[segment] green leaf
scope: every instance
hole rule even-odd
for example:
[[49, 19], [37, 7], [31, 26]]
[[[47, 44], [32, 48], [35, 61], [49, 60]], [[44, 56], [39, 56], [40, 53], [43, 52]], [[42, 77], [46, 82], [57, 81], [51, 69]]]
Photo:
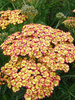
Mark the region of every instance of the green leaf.
[[4, 95], [7, 89], [7, 85], [6, 84], [2, 86], [1, 87], [0, 95]]
[[3, 95], [3, 100], [7, 100], [7, 99], [6, 95]]
[[68, 78], [66, 77], [72, 78], [70, 77], [75, 78], [75, 75], [63, 75], [62, 78]]
[[75, 97], [75, 84], [74, 84], [69, 88], [68, 92], [69, 90], [69, 92], [72, 97]]

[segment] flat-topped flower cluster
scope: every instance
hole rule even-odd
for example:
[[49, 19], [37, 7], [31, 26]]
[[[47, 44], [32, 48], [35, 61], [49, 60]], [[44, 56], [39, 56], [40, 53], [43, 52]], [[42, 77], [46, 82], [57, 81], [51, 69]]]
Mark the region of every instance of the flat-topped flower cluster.
[[54, 72], [57, 70], [63, 70], [64, 72], [68, 72], [69, 70], [69, 68], [68, 63], [72, 63], [75, 59], [75, 47], [72, 42], [73, 42], [73, 39], [70, 33], [68, 32], [64, 32], [58, 29], [54, 29], [48, 26], [47, 26], [40, 24], [27, 24], [29, 25], [24, 25], [21, 32], [17, 32], [9, 36], [8, 37], [1, 45], [1, 47], [3, 50], [3, 54], [5, 55], [9, 55], [11, 60], [2, 67], [1, 68], [1, 72], [4, 73], [5, 81], [6, 82], [8, 87], [11, 88], [12, 88], [13, 92], [15, 92], [19, 91], [21, 87], [26, 87], [27, 89], [25, 95], [24, 94], [25, 100], [35, 100], [44, 98], [46, 96], [50, 96], [52, 93], [54, 89], [54, 87], [59, 85], [60, 78], [61, 77]]
[[64, 22], [63, 20], [64, 25], [69, 28], [74, 28], [75, 30], [75, 17], [68, 17]]
[[22, 23], [27, 19], [27, 16], [21, 14], [21, 10], [9, 10], [5, 11], [0, 11], [0, 28], [5, 29], [6, 29], [6, 27], [10, 24], [14, 24], [14, 25]]

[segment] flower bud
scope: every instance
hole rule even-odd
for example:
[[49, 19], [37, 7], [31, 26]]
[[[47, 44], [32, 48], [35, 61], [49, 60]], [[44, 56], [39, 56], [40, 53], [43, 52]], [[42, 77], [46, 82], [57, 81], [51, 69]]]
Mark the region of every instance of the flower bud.
[[61, 19], [63, 18], [64, 19], [67, 17], [61, 12], [60, 12], [56, 14], [56, 18]]

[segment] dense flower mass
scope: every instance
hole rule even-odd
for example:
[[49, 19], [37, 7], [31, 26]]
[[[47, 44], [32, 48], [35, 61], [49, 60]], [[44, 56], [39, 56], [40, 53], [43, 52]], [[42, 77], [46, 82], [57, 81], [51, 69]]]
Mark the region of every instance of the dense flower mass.
[[0, 28], [5, 29], [6, 29], [6, 27], [10, 24], [15, 24], [13, 25], [23, 23], [23, 21], [25, 21], [27, 17], [27, 16], [21, 14], [21, 10], [8, 10], [6, 11], [0, 11], [0, 17], [1, 15], [0, 20]]
[[69, 17], [64, 21], [63, 20], [63, 24], [67, 27], [70, 28], [75, 28], [75, 17]]
[[9, 55], [11, 59], [9, 59], [11, 60], [2, 67], [1, 68], [1, 72], [4, 73], [5, 77], [6, 77], [5, 82], [6, 82], [8, 87], [11, 88], [12, 88], [13, 92], [15, 92], [19, 91], [21, 87], [25, 87], [27, 88], [26, 92], [24, 96], [25, 100], [35, 100], [44, 98], [46, 96], [50, 96], [52, 93], [54, 89], [54, 87], [59, 85], [60, 77], [54, 72], [57, 70], [63, 70], [64, 72], [68, 72], [69, 70], [69, 68], [68, 63], [72, 63], [75, 59], [75, 47], [72, 42], [73, 42], [73, 39], [70, 33], [68, 32], [64, 32], [58, 29], [54, 29], [48, 26], [43, 25], [39, 24], [27, 24], [29, 25], [24, 25], [21, 32], [17, 32], [9, 36], [8, 36], [7, 40], [3, 41], [5, 42], [1, 44], [1, 47], [3, 50], [4, 55]]

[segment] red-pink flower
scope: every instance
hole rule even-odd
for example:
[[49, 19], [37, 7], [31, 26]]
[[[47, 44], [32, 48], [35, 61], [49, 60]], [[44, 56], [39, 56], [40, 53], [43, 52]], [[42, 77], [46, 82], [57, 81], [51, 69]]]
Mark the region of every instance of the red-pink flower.
[[29, 24], [23, 26], [21, 34], [18, 32], [15, 33], [9, 36], [8, 37], [1, 45], [1, 47], [3, 50], [4, 55], [9, 55], [11, 60], [2, 67], [1, 68], [1, 72], [5, 74], [7, 77], [8, 78], [4, 81], [6, 82], [8, 87], [11, 88], [12, 88], [13, 92], [19, 91], [21, 87], [25, 87], [27, 88], [26, 92], [24, 96], [25, 100], [35, 100], [45, 98], [43, 97], [47, 96], [49, 97], [52, 93], [54, 89], [54, 87], [59, 85], [60, 78], [61, 77], [54, 72], [57, 70], [63, 70], [64, 72], [68, 72], [69, 70], [69, 68], [68, 63], [72, 63], [75, 59], [75, 47], [72, 42], [73, 42], [73, 39], [70, 33], [68, 32], [64, 32], [58, 29], [54, 29], [48, 26], [43, 25], [39, 24]]

